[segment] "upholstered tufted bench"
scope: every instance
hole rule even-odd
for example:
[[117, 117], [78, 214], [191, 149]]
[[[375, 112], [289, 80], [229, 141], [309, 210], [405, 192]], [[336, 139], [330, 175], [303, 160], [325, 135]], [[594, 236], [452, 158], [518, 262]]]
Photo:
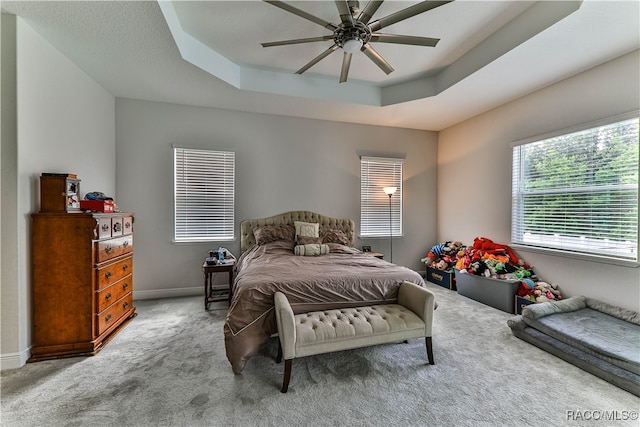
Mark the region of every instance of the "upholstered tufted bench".
[[281, 391], [286, 394], [289, 383], [293, 358], [406, 340], [425, 337], [427, 355], [429, 364], [434, 364], [431, 335], [435, 296], [432, 292], [413, 283], [405, 282], [400, 285], [398, 296], [398, 303], [319, 311], [294, 315], [293, 311], [285, 295], [277, 291], [274, 298], [280, 345], [276, 362], [280, 362], [284, 355], [285, 363], [284, 381]]

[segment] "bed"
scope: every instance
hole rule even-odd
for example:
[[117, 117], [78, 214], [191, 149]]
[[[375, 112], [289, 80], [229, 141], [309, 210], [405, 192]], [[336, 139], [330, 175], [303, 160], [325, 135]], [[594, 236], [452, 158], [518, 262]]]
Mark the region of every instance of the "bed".
[[[247, 362], [277, 330], [274, 312], [274, 294], [279, 291], [286, 295], [295, 313], [340, 308], [347, 308], [367, 305], [397, 303], [398, 286], [406, 280], [425, 287], [424, 279], [416, 272], [405, 267], [395, 265], [362, 252], [354, 247], [354, 222], [349, 219], [337, 219], [306, 211], [293, 211], [266, 218], [241, 221], [241, 255], [238, 257], [230, 304], [224, 327], [226, 353], [235, 374], [240, 373]], [[295, 233], [296, 222], [316, 226], [319, 236], [328, 253], [314, 256], [295, 255], [299, 248], [302, 238], [296, 242]]]

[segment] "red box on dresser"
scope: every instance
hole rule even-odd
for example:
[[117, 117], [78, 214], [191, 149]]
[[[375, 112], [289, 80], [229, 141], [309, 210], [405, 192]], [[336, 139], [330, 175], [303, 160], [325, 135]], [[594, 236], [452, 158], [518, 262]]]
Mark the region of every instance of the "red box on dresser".
[[110, 213], [114, 213], [114, 202], [111, 200], [80, 200], [80, 210], [88, 210], [97, 212]]

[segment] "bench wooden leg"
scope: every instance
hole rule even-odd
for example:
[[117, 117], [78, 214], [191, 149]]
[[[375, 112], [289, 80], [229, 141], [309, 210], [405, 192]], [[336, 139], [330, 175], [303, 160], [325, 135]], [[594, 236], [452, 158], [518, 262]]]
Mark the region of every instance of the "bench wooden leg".
[[285, 362], [285, 367], [284, 378], [282, 387], [281, 391], [282, 393], [286, 393], [287, 392], [290, 379], [292, 364], [292, 359], [286, 359]]
[[426, 348], [429, 364], [434, 365], [434, 359], [432, 347], [432, 338], [430, 337], [425, 337], [426, 344]]
[[282, 359], [282, 347], [280, 341], [278, 341], [278, 350], [276, 358], [276, 363], [280, 363]]

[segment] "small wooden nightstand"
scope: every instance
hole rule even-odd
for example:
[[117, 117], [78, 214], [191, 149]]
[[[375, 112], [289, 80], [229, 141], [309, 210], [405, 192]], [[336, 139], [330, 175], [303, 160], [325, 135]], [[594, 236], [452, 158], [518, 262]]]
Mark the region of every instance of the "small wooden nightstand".
[[[235, 261], [227, 261], [221, 264], [209, 265], [205, 262], [202, 266], [204, 277], [204, 303], [205, 309], [208, 309], [210, 303], [218, 301], [227, 301], [230, 303], [232, 295], [232, 288], [234, 276], [234, 269]], [[213, 275], [220, 272], [228, 272], [229, 278], [229, 285], [213, 285]]]
[[384, 259], [384, 254], [379, 252], [366, 252], [366, 254], [380, 259]]

